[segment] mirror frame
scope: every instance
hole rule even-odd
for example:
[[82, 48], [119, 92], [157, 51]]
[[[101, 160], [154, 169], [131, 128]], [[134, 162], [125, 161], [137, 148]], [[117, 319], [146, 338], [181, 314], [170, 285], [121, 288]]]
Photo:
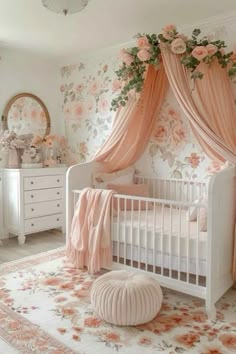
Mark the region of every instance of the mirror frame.
[[43, 137], [43, 138], [48, 135], [49, 135], [51, 127], [51, 123], [50, 116], [48, 110], [46, 106], [41, 99], [37, 96], [33, 94], [29, 93], [21, 93], [12, 97], [7, 103], [3, 112], [2, 119], [3, 129], [5, 130], [9, 130], [8, 123], [8, 114], [11, 107], [14, 102], [20, 98], [25, 97], [31, 98], [32, 99], [36, 101], [42, 108], [45, 113], [46, 121], [47, 125], [45, 134]]

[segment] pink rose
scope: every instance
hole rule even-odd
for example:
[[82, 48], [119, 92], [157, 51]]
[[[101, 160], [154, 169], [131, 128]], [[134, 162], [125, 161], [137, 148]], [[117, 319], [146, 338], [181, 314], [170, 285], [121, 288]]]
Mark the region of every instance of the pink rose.
[[129, 66], [133, 63], [134, 59], [132, 55], [128, 53], [125, 49], [122, 49], [120, 53], [121, 60], [128, 66]]
[[141, 49], [137, 54], [138, 58], [142, 61], [148, 61], [150, 58], [150, 53], [149, 51], [145, 49]]
[[236, 61], [236, 52], [234, 51], [230, 58], [232, 61]]
[[206, 46], [207, 52], [208, 50], [208, 55], [213, 56], [218, 50], [217, 46], [216, 46], [213, 44], [209, 44]]
[[208, 54], [208, 52], [206, 48], [207, 47], [201, 46], [196, 46], [193, 50], [191, 54], [192, 54], [193, 57], [200, 61], [204, 59]]
[[148, 49], [150, 48], [150, 44], [146, 36], [142, 36], [144, 37], [139, 37], [137, 40], [137, 44], [138, 48], [143, 49]]
[[224, 48], [220, 48], [219, 51], [220, 52], [222, 56], [226, 53], [225, 52]]
[[175, 36], [176, 32], [176, 26], [172, 24], [168, 25], [167, 25], [163, 28], [162, 33], [163, 37], [168, 40], [174, 39], [172, 38]]
[[175, 54], [182, 54], [186, 52], [186, 44], [183, 39], [179, 38], [175, 38], [171, 44], [171, 51]]

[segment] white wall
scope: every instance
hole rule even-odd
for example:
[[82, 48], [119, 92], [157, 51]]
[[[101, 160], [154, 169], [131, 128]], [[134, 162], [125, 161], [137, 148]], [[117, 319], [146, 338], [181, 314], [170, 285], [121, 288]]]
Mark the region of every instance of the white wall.
[[24, 51], [15, 49], [1, 49], [0, 52], [1, 57], [0, 66], [0, 117], [2, 114], [5, 106], [11, 97], [22, 92], [27, 92], [37, 95], [46, 105], [50, 115], [51, 121], [51, 132], [53, 133], [64, 134], [64, 129], [60, 111], [59, 94], [58, 86], [59, 87], [58, 67], [54, 59], [49, 57], [44, 57]]

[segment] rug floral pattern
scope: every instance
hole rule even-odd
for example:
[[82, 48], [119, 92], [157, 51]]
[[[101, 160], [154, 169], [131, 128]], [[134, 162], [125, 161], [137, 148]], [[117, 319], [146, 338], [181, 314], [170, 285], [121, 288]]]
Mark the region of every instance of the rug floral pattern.
[[236, 353], [236, 294], [234, 290], [230, 290], [217, 304], [217, 320], [213, 322], [208, 321], [205, 313], [203, 301], [186, 295], [163, 289], [164, 299], [161, 311], [155, 319], [150, 323], [134, 327], [118, 327], [104, 322], [95, 315], [90, 303], [90, 290], [94, 280], [99, 276], [89, 276], [86, 271], [74, 269], [68, 265], [64, 257], [64, 250], [56, 250], [24, 260], [6, 264], [1, 266], [0, 289], [0, 337], [22, 353], [66, 354], [123, 353], [149, 354], [156, 353], [166, 353], [170, 354], [179, 353], [220, 354]]

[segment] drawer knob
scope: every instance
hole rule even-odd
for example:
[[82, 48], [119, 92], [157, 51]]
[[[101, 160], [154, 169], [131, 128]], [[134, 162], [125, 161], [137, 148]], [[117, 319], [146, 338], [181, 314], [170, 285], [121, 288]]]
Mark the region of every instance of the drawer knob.
[[60, 182], [60, 179], [57, 179], [57, 182]]
[[35, 184], [33, 183], [35, 182], [31, 181], [31, 185]]
[[34, 195], [31, 195], [31, 198], [34, 198]]
[[34, 210], [34, 208], [31, 208], [32, 213]]
[[60, 204], [57, 204], [57, 207], [60, 207]]
[[31, 226], [33, 227], [34, 225], [32, 222]]
[[57, 218], [57, 222], [58, 221], [61, 219]]
[[57, 192], [57, 195], [60, 195], [60, 192]]

